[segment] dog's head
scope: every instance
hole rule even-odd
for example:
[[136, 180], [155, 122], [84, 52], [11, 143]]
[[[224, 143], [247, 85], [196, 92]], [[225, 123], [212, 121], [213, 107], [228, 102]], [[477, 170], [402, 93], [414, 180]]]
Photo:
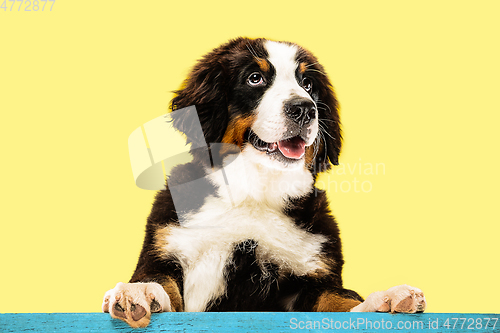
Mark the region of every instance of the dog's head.
[[[276, 42], [263, 39], [237, 38], [215, 49], [206, 55], [197, 63], [172, 102], [171, 109], [175, 110], [196, 104], [198, 115], [207, 143], [220, 142], [234, 144], [244, 151], [248, 151], [260, 163], [275, 168], [292, 168], [303, 164], [314, 173], [329, 169], [331, 164], [338, 164], [338, 157], [341, 146], [341, 136], [337, 101], [331, 84], [323, 68], [312, 54], [298, 45], [286, 42]], [[188, 142], [196, 141], [195, 133], [191, 133], [192, 124], [184, 119], [175, 116], [175, 111], [172, 116], [175, 127], [186, 134]]]

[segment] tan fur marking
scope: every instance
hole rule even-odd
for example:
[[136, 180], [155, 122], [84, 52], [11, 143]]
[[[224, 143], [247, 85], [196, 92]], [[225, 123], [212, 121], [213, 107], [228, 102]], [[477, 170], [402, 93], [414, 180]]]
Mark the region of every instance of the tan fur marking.
[[319, 297], [317, 301], [312, 310], [316, 312], [347, 312], [354, 307], [360, 304], [361, 302], [353, 299], [345, 298], [334, 293], [333, 292], [325, 291]]
[[222, 142], [225, 143], [235, 144], [239, 147], [242, 148], [243, 143], [244, 139], [244, 135], [247, 129], [250, 128], [254, 120], [254, 116], [249, 116], [244, 118], [242, 117], [238, 117], [232, 120], [231, 120], [223, 137]]
[[256, 62], [257, 62], [261, 70], [265, 72], [269, 71], [269, 62], [268, 64], [267, 60], [260, 58], [256, 58]]
[[158, 228], [155, 233], [154, 250], [162, 257], [165, 253], [165, 249], [167, 245], [167, 241], [166, 240], [168, 235], [170, 235], [170, 229], [168, 228]]
[[[172, 312], [183, 312], [183, 302], [177, 282], [170, 276], [166, 276], [164, 282], [160, 283], [169, 296], [170, 298]], [[157, 228], [155, 235], [154, 250], [161, 256], [165, 256], [165, 249], [167, 245], [167, 236], [170, 235], [170, 228]]]
[[305, 151], [305, 165], [308, 166], [312, 164], [315, 156], [314, 151], [315, 144], [314, 146], [314, 144], [306, 148]]
[[306, 63], [302, 62], [301, 64], [300, 62], [299, 69], [300, 73], [302, 73], [302, 74], [307, 70], [307, 66]]
[[179, 290], [177, 282], [172, 278], [171, 277], [167, 277], [166, 281], [162, 284], [163, 287], [165, 291], [166, 291], [170, 298], [170, 300], [172, 312], [182, 312], [183, 310], [183, 302], [182, 297]]

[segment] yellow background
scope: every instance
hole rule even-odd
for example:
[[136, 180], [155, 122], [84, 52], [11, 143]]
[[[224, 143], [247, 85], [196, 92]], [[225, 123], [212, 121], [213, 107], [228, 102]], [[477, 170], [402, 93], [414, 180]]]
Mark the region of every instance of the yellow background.
[[[342, 230], [346, 263], [344, 274], [345, 285], [364, 295], [405, 282], [425, 290], [430, 312], [500, 312], [498, 280], [499, 230], [499, 156], [500, 87], [499, 6], [498, 1], [281, 1], [220, 2], [212, 1], [56, 1], [51, 12], [24, 12], [0, 10], [1, 209], [0, 254], [0, 312], [99, 312], [103, 293], [131, 276], [140, 250], [146, 218], [154, 193], [135, 187], [128, 157], [127, 138], [134, 129], [167, 111], [168, 102], [198, 57], [236, 35], [294, 41], [313, 51], [325, 67], [336, 88], [341, 105], [345, 142], [340, 162], [352, 168], [361, 163], [363, 172], [343, 175], [335, 173], [321, 179], [326, 184], [364, 182], [371, 185], [371, 192], [331, 190], [332, 207]], [[374, 175], [364, 175], [365, 164], [383, 163], [385, 172]]]

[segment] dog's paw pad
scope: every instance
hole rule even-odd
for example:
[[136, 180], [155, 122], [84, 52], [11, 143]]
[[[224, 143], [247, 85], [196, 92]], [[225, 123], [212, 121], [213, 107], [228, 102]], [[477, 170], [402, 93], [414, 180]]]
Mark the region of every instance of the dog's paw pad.
[[124, 319], [126, 319], [125, 310], [119, 303], [115, 303], [114, 306], [114, 311], [111, 312], [117, 317]]
[[160, 285], [156, 283], [118, 283], [116, 287], [106, 292], [103, 301], [102, 308], [103, 312], [109, 312], [112, 317], [123, 320], [131, 326], [135, 328], [140, 327], [145, 327], [150, 323], [151, 313], [156, 312], [160, 312], [171, 311], [170, 304], [170, 300], [168, 295]]
[[138, 304], [131, 304], [131, 308], [130, 309], [132, 317], [132, 318], [134, 321], [138, 321], [148, 314], [145, 308]]

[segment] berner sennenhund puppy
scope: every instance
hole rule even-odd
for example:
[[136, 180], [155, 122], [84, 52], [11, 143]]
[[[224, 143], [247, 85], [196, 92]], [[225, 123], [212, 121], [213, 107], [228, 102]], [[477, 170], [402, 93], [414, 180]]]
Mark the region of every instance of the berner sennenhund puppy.
[[[261, 39], [238, 38], [220, 46], [203, 57], [195, 66], [171, 102], [173, 127], [185, 134], [188, 144], [199, 147], [199, 141], [208, 143], [208, 149], [191, 148], [192, 161], [175, 167], [167, 181], [167, 189], [158, 192], [148, 219], [143, 247], [134, 274], [128, 283], [119, 283], [105, 294], [102, 309], [133, 327], [147, 327], [153, 312], [180, 311], [347, 311], [423, 312], [426, 304], [422, 290], [405, 285], [370, 294], [365, 301], [355, 292], [343, 288], [342, 275], [343, 258], [338, 226], [330, 211], [325, 192], [314, 187], [317, 175], [337, 164], [342, 142], [337, 100], [324, 68], [310, 52], [295, 44]], [[195, 106], [196, 117], [186, 117], [180, 109]], [[202, 136], [195, 130], [197, 121], [201, 126]]]

